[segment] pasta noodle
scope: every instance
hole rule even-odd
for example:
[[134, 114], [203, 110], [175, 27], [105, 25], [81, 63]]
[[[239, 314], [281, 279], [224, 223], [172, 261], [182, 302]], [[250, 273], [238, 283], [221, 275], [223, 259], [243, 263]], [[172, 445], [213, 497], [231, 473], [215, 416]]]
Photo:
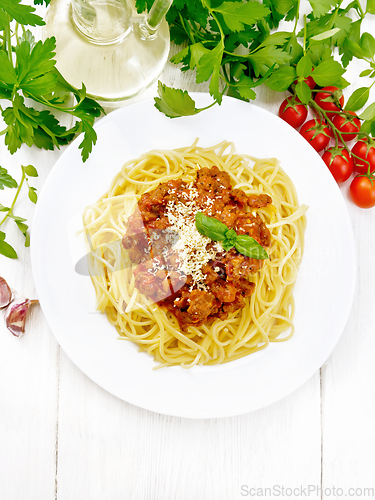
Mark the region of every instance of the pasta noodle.
[[[289, 340], [294, 332], [293, 322], [295, 306], [292, 293], [303, 251], [306, 205], [299, 206], [296, 192], [293, 183], [280, 167], [277, 159], [259, 159], [246, 155], [236, 154], [233, 143], [226, 141], [209, 148], [198, 147], [196, 140], [192, 146], [169, 151], [155, 150], [144, 154], [137, 159], [127, 162], [113, 180], [109, 189], [96, 203], [86, 208], [83, 215], [84, 228], [90, 250], [90, 274], [96, 293], [98, 310], [107, 314], [109, 322], [115, 326], [121, 338], [134, 342], [144, 351], [153, 356], [159, 367], [177, 365], [187, 368], [196, 365], [212, 365], [232, 361], [265, 348], [272, 342]], [[126, 221], [133, 212], [141, 195], [156, 188], [159, 183], [175, 179], [191, 182], [195, 179], [197, 168], [215, 166], [228, 172], [234, 187], [242, 189], [247, 195], [263, 193], [272, 196], [273, 204], [256, 210], [273, 236], [268, 258], [260, 271], [251, 277], [256, 284], [254, 293], [248, 298], [245, 307], [229, 315], [227, 319], [216, 318], [212, 323], [199, 326], [190, 326], [186, 332], [182, 332], [174, 315], [151, 301], [136, 289], [132, 263], [120, 242], [126, 231]]]

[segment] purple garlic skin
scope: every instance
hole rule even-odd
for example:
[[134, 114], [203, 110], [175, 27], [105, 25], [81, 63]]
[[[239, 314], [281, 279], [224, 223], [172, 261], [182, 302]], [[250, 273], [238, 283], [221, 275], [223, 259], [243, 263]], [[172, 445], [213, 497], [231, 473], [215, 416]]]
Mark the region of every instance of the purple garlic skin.
[[13, 335], [17, 337], [21, 337], [25, 332], [25, 325], [28, 312], [30, 307], [35, 304], [40, 302], [37, 300], [23, 299], [13, 301], [8, 307], [6, 311], [5, 316], [6, 325], [8, 329]]
[[5, 280], [0, 276], [0, 309], [5, 307], [9, 305], [12, 299], [12, 292], [9, 286]]

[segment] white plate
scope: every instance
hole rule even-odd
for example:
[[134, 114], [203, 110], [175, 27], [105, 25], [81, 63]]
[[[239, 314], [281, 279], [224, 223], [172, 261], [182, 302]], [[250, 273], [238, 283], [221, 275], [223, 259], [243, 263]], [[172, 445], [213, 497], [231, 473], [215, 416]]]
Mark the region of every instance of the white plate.
[[[321, 158], [297, 132], [276, 116], [258, 107], [230, 98], [224, 98], [223, 103], [195, 116], [171, 120], [156, 110], [152, 100], [144, 100], [115, 111], [99, 121], [96, 126], [98, 141], [85, 165], [80, 161], [79, 138], [71, 144], [57, 162], [44, 185], [34, 216], [31, 245], [32, 266], [38, 296], [47, 321], [58, 342], [74, 363], [95, 382], [114, 395], [132, 404], [164, 414], [194, 418], [208, 418], [238, 415], [261, 408], [284, 397], [299, 387], [317, 371], [331, 353], [345, 326], [353, 300], [356, 268], [354, 242], [349, 216], [340, 191]], [[153, 370], [154, 362], [147, 354], [138, 352], [135, 344], [118, 340], [117, 333], [104, 316], [95, 311], [95, 297], [90, 278], [75, 273], [75, 264], [85, 253], [84, 241], [75, 235], [80, 226], [82, 210], [103, 194], [125, 161], [152, 149], [166, 149], [190, 145], [197, 136], [201, 146], [209, 146], [226, 139], [235, 142], [237, 152], [260, 157], [277, 157], [296, 186], [300, 202], [308, 205], [305, 253], [295, 289], [296, 310], [294, 338], [286, 342], [272, 344], [266, 349], [225, 365], [198, 367], [188, 370], [178, 367]], [[202, 106], [209, 101], [206, 94], [195, 94], [198, 104]]]

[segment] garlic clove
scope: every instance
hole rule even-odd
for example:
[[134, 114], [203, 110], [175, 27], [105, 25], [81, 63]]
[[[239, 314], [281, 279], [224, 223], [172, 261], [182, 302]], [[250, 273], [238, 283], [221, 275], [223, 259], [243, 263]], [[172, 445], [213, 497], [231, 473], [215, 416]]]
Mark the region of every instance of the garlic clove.
[[37, 300], [32, 300], [23, 298], [12, 302], [8, 307], [6, 311], [5, 316], [6, 325], [8, 329], [13, 335], [17, 337], [21, 337], [25, 332], [25, 325], [28, 312], [30, 307], [35, 304], [40, 302]]
[[0, 309], [5, 307], [8, 306], [12, 299], [12, 292], [9, 286], [5, 280], [0, 276]]

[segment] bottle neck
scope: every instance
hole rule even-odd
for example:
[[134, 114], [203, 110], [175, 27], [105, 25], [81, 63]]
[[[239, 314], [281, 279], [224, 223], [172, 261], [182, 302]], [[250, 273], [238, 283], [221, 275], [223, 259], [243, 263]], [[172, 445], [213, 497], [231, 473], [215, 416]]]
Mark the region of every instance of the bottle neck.
[[90, 42], [100, 45], [107, 45], [121, 41], [126, 35], [130, 29], [132, 13], [130, 8], [126, 0], [71, 0], [70, 15], [73, 25], [81, 35]]

